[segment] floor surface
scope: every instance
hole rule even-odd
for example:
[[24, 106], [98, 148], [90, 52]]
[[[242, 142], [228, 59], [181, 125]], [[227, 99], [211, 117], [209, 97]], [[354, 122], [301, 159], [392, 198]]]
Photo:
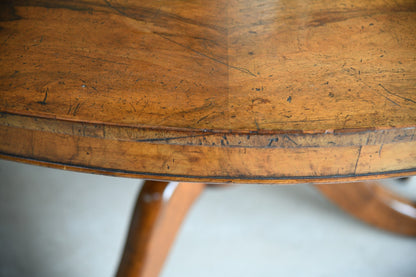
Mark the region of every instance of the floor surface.
[[[186, 219], [162, 273], [162, 277], [265, 276], [379, 276], [416, 277], [416, 239], [392, 234], [374, 229], [346, 215], [324, 198], [311, 185], [280, 186], [242, 185], [233, 187], [207, 189], [196, 203]], [[21, 164], [0, 160], [0, 276], [9, 277], [30, 276], [34, 277], [113, 276], [122, 248], [131, 210], [142, 181], [138, 180], [77, 173]], [[413, 178], [405, 189], [416, 195], [416, 183]], [[400, 189], [401, 184], [389, 184]]]

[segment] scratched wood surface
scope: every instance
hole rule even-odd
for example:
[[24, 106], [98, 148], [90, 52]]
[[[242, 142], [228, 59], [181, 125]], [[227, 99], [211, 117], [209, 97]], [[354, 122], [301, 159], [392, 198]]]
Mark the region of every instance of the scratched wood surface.
[[343, 179], [409, 175], [416, 173], [416, 1], [236, 1], [161, 1], [87, 0], [81, 1], [18, 0], [0, 2], [0, 150], [2, 157], [44, 163], [53, 166], [158, 179], [219, 182], [319, 182]]

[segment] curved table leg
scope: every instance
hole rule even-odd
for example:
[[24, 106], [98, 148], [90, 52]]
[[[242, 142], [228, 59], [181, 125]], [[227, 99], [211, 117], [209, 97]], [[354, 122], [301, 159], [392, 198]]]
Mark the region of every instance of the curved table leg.
[[117, 273], [117, 277], [135, 277], [139, 276], [144, 277], [157, 276], [160, 271], [182, 221], [191, 205], [203, 190], [205, 184], [193, 183], [162, 182], [154, 181], [146, 181], [143, 186], [138, 198], [130, 225], [129, 231], [122, 258]]
[[416, 234], [416, 205], [409, 200], [395, 194], [382, 186], [378, 182], [371, 182], [344, 183], [336, 184], [315, 185], [327, 198], [328, 198], [347, 212], [368, 223], [382, 229], [401, 234], [415, 236]]

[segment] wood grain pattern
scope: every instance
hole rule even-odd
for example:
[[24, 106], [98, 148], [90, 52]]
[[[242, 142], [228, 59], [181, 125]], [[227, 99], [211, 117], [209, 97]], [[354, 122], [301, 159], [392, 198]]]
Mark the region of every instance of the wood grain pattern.
[[412, 236], [416, 236], [416, 204], [411, 201], [393, 193], [385, 188], [377, 182], [359, 182], [347, 184], [343, 183], [319, 185], [316, 186], [325, 196], [340, 207], [345, 211], [359, 219], [367, 223], [382, 229], [400, 234]]
[[0, 150], [2, 157], [95, 172], [155, 179], [218, 182], [252, 182], [257, 183], [328, 182], [358, 178], [365, 179], [416, 174], [416, 5], [414, 1], [273, 1], [269, 0], [163, 1], [86, 0], [82, 1], [18, 0], [1, 2], [0, 18]]
[[[257, 141], [251, 145], [239, 146], [231, 146], [226, 142], [213, 146], [201, 146], [199, 142], [193, 144], [189, 142], [174, 142], [167, 139], [148, 140], [120, 139], [104, 139], [100, 136], [102, 129], [83, 124], [74, 129], [69, 128], [70, 133], [54, 132], [46, 131], [56, 126], [44, 124], [39, 130], [1, 125], [0, 130], [0, 152], [5, 153], [4, 158], [23, 159], [29, 157], [35, 162], [42, 162], [56, 167], [127, 176], [137, 176], [147, 179], [163, 179], [167, 180], [219, 182], [262, 183], [328, 182], [355, 179], [367, 179], [415, 174], [416, 144], [411, 135], [406, 136], [402, 133], [392, 135], [386, 130], [378, 139], [374, 132], [352, 133], [347, 143], [348, 134], [325, 134], [322, 139], [318, 135], [300, 136], [300, 140], [307, 146], [298, 146], [291, 142], [297, 136], [281, 134], [283, 141], [289, 141], [275, 146], [262, 145], [271, 136], [259, 135], [248, 135], [244, 136], [247, 141]], [[217, 140], [231, 137], [234, 141], [233, 135], [208, 135], [212, 139]], [[341, 146], [335, 146], [327, 142], [330, 137], [340, 139]], [[65, 124], [58, 124], [58, 130], [65, 130]], [[370, 143], [369, 137], [374, 138], [374, 144]], [[388, 142], [388, 137], [392, 138], [394, 142]], [[199, 139], [204, 140], [204, 132]], [[68, 126], [77, 126], [73, 122]], [[410, 128], [410, 135], [415, 131]], [[378, 140], [385, 139], [384, 144]], [[196, 139], [193, 134], [190, 139]], [[290, 142], [292, 146], [287, 146]]]
[[174, 241], [177, 232], [189, 208], [202, 191], [205, 185], [203, 184], [168, 183], [153, 181], [146, 181], [143, 186], [137, 201], [132, 218], [124, 252], [116, 276], [121, 277], [153, 277], [158, 275], [162, 268], [164, 261], [168, 254], [170, 247]]

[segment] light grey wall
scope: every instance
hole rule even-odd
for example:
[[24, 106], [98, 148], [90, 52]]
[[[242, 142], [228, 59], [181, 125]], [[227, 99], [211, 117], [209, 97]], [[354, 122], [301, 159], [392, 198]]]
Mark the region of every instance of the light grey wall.
[[[163, 271], [163, 277], [186, 276], [335, 276], [416, 276], [416, 239], [393, 235], [367, 226], [346, 215], [333, 206], [311, 187], [306, 185], [290, 186], [267, 186], [243, 185], [226, 188], [207, 189], [191, 210], [182, 228]], [[65, 277], [80, 276], [99, 277], [112, 276], [117, 265], [132, 207], [141, 184], [141, 180], [76, 173], [9, 162], [0, 160], [0, 276], [15, 277], [19, 276]], [[412, 182], [414, 193], [416, 185]]]

